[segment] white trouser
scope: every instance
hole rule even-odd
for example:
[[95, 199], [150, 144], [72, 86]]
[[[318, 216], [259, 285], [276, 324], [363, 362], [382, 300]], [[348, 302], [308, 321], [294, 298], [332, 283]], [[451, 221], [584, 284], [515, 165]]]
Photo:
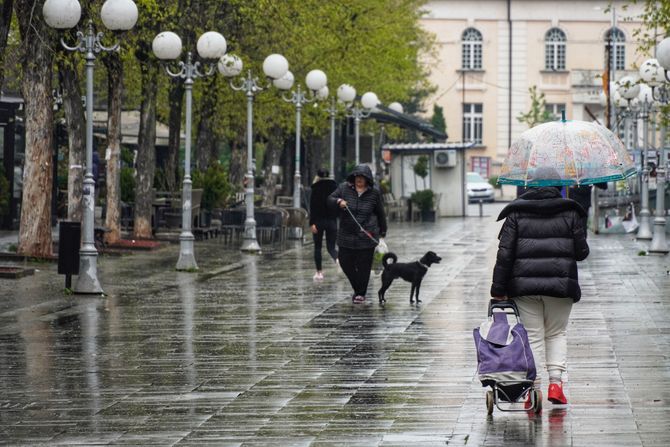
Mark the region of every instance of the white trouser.
[[537, 383], [539, 380], [543, 365], [545, 365], [551, 381], [560, 381], [563, 373], [567, 368], [567, 325], [573, 302], [572, 298], [559, 298], [537, 295], [516, 297], [513, 299], [517, 305], [522, 323], [527, 331], [537, 370]]

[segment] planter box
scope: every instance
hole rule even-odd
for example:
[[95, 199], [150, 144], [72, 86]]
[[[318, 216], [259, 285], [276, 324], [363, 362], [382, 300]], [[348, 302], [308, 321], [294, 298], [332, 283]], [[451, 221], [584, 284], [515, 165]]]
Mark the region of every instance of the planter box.
[[12, 279], [16, 279], [35, 274], [33, 268], [27, 268], [12, 266], [0, 266], [0, 278]]
[[421, 218], [422, 222], [435, 222], [436, 220], [436, 211], [434, 210], [430, 210], [426, 211], [421, 211]]

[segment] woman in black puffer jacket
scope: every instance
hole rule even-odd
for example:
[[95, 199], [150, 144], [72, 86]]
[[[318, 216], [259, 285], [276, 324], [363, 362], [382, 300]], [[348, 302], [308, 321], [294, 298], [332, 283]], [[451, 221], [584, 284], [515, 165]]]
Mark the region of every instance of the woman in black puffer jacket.
[[[349, 280], [354, 291], [352, 300], [355, 304], [364, 302], [370, 276], [375, 248], [379, 239], [385, 237], [387, 229], [386, 220], [381, 193], [373, 187], [374, 182], [371, 170], [367, 165], [358, 165], [349, 175], [346, 182], [342, 183], [329, 197], [329, 205], [339, 210], [340, 224], [337, 239], [340, 266]], [[365, 231], [361, 230], [359, 223]]]
[[576, 261], [584, 260], [589, 253], [584, 224], [585, 212], [578, 203], [561, 197], [560, 188], [554, 187], [532, 188], [505, 207], [497, 219], [506, 218], [499, 236], [499, 246], [496, 263], [494, 268], [491, 295], [495, 299], [513, 299], [517, 305], [521, 319], [528, 333], [532, 349], [537, 363], [543, 346], [550, 383], [548, 394], [549, 400], [555, 403], [566, 404], [567, 400], [562, 390], [562, 373], [566, 370], [567, 344], [566, 330], [572, 304], [581, 298]]

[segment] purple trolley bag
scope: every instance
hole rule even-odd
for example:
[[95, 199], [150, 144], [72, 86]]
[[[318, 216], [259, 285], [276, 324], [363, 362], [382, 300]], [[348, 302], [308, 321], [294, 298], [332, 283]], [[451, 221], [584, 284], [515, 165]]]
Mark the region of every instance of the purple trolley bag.
[[[488, 386], [492, 387], [496, 405], [498, 400], [511, 403], [516, 402], [529, 390], [533, 390], [533, 383], [536, 377], [536, 368], [527, 333], [520, 321], [517, 307], [513, 301], [500, 301], [490, 300], [488, 312], [488, 319], [473, 331], [478, 363], [478, 377], [484, 387]], [[507, 318], [510, 314], [504, 309], [512, 309], [516, 318], [516, 324], [510, 325]], [[495, 308], [503, 311], [494, 312]]]

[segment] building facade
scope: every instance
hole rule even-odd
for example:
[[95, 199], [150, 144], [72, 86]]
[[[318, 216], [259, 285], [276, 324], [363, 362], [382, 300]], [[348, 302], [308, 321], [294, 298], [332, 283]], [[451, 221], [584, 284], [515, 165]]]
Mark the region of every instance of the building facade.
[[454, 140], [475, 142], [476, 148], [468, 150], [467, 169], [478, 172], [486, 177], [497, 175], [511, 142], [529, 126], [516, 118], [531, 109], [530, 87], [536, 86], [538, 93], [544, 93], [548, 110], [558, 118], [564, 110], [568, 119], [598, 121], [606, 126], [605, 108], [602, 103], [603, 79], [608, 53], [611, 58], [610, 81], [637, 72], [637, 66], [649, 57], [639, 53], [634, 31], [643, 25], [639, 19], [643, 7], [633, 4], [624, 9], [625, 1], [613, 1], [614, 8], [608, 12], [609, 1], [499, 0], [438, 0], [428, 2], [422, 26], [437, 37], [437, 60], [432, 63], [431, 82], [438, 87], [436, 94], [428, 100], [428, 111], [434, 103], [444, 107], [449, 137]]

